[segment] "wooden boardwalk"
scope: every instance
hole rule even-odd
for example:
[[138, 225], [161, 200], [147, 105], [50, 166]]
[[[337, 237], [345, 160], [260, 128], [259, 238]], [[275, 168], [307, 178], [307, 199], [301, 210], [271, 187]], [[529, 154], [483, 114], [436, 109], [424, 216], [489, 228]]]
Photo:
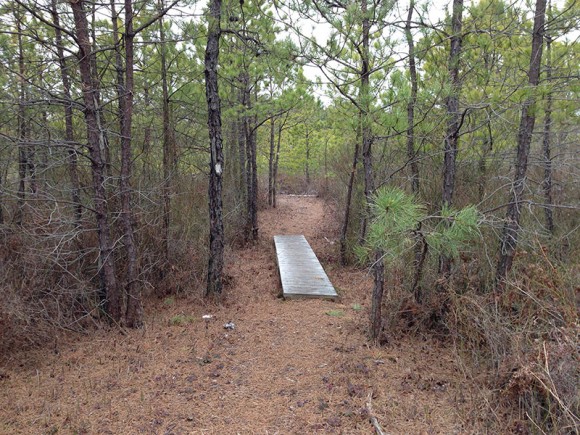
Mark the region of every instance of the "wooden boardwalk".
[[284, 298], [323, 298], [336, 299], [338, 295], [312, 249], [303, 235], [276, 235], [274, 238]]

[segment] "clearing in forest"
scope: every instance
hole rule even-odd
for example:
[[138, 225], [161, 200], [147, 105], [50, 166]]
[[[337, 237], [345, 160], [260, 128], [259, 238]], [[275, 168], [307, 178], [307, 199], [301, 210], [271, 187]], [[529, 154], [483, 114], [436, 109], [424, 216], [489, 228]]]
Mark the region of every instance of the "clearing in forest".
[[[144, 330], [103, 330], [75, 336], [65, 333], [55, 339], [54, 347], [20, 354], [0, 356], [0, 433], [202, 434], [265, 433], [295, 434], [324, 433], [372, 434], [373, 427], [369, 421], [369, 408], [388, 434], [402, 434], [483, 432], [475, 403], [477, 388], [464, 380], [451, 349], [438, 341], [413, 337], [398, 339], [383, 347], [370, 346], [366, 334], [369, 316], [371, 281], [364, 270], [338, 266], [338, 228], [333, 213], [320, 198], [280, 197], [278, 207], [260, 213], [261, 239], [255, 246], [227, 252], [229, 284], [222, 304], [210, 304], [194, 296], [170, 297], [147, 305]], [[272, 236], [279, 234], [305, 234], [341, 296], [340, 303], [319, 299], [283, 300], [277, 297], [279, 286]], [[234, 330], [223, 328], [226, 322], [234, 322]], [[207, 314], [214, 316], [206, 321], [201, 318]]]

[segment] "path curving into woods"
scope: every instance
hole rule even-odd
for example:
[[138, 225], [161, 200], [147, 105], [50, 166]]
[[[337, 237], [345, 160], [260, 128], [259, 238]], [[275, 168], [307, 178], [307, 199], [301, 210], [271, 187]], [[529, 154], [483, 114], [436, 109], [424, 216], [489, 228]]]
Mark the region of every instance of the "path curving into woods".
[[[437, 342], [413, 338], [399, 339], [384, 347], [370, 346], [365, 336], [369, 311], [371, 282], [365, 271], [338, 266], [338, 225], [331, 209], [318, 197], [279, 196], [278, 208], [260, 212], [260, 240], [254, 247], [226, 251], [227, 290], [223, 304], [202, 306], [193, 298], [165, 299], [147, 307], [145, 329], [122, 334], [100, 331], [85, 337], [68, 339], [59, 345], [58, 354], [44, 350], [13, 358], [0, 367], [0, 433], [114, 433], [134, 434], [326, 433], [372, 434], [373, 430], [367, 410], [370, 396], [373, 414], [389, 434], [470, 433], [478, 430], [470, 391], [456, 365], [452, 351]], [[276, 234], [304, 234], [342, 297], [340, 301], [278, 299], [279, 286], [272, 235]], [[232, 320], [235, 330], [225, 330], [223, 324]], [[200, 318], [206, 313], [213, 316], [207, 323]]]

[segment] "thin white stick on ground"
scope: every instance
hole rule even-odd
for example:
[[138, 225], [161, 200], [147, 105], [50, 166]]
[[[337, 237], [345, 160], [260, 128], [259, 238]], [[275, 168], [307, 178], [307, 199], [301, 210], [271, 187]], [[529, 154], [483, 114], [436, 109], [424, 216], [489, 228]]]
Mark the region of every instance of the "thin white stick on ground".
[[367, 404], [367, 410], [369, 417], [370, 421], [374, 428], [377, 435], [389, 435], [383, 429], [380, 424], [376, 416], [374, 416], [372, 408], [372, 397], [373, 393], [372, 391], [368, 393]]

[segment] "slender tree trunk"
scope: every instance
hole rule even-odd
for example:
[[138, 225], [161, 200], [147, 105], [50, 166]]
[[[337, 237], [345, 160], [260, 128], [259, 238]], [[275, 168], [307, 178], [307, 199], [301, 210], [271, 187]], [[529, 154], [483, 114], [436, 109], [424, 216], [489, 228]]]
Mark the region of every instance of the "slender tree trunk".
[[[171, 124], [169, 100], [169, 94], [167, 74], [167, 54], [163, 19], [159, 19], [160, 52], [162, 91], [163, 145], [163, 229], [164, 251], [166, 261], [168, 262], [170, 257], [170, 234], [171, 212], [171, 201], [172, 183], [175, 157], [173, 129]], [[160, 9], [163, 10], [163, 0], [160, 0]]]
[[250, 136], [251, 158], [251, 182], [252, 186], [251, 193], [252, 191], [250, 214], [250, 224], [251, 228], [250, 239], [254, 242], [258, 240], [258, 190], [257, 157], [257, 115], [253, 117], [253, 125]]
[[30, 191], [32, 195], [36, 195], [38, 192], [37, 171], [36, 154], [36, 148], [34, 144], [29, 143], [26, 147], [27, 154], [26, 159], [28, 174], [28, 178], [30, 187]]
[[[107, 191], [109, 180], [113, 177], [110, 147], [107, 131], [103, 126], [106, 121], [105, 112], [100, 100], [101, 98], [100, 92], [101, 86], [96, 54], [93, 54], [90, 58], [91, 66], [94, 76], [94, 87], [100, 91], [95, 94], [96, 99], [95, 103], [98, 109], [97, 116], [99, 120], [99, 125], [101, 129], [101, 142], [102, 151], [105, 167], [105, 192]], [[97, 2], [91, 2], [89, 6], [91, 10], [91, 16], [90, 35], [92, 43], [92, 53], [97, 53], [96, 25], [97, 17]], [[67, 1], [71, 2], [74, 0], [69, 0]], [[83, 1], [87, 4], [85, 0]]]
[[79, 50], [78, 55], [80, 74], [83, 93], [84, 111], [87, 130], [87, 140], [92, 166], [92, 177], [94, 192], [94, 205], [96, 218], [99, 248], [100, 265], [103, 279], [105, 296], [107, 300], [106, 308], [113, 321], [121, 323], [123, 302], [122, 294], [118, 285], [115, 269], [112, 245], [110, 237], [106, 195], [104, 182], [105, 178], [105, 138], [101, 123], [98, 101], [99, 88], [96, 73], [93, 69], [94, 61], [93, 62], [94, 53], [91, 46], [84, 0], [70, 1], [74, 17], [75, 27]]
[[[257, 169], [257, 122], [256, 115], [252, 116], [245, 115], [246, 139], [246, 158], [247, 206], [246, 229], [246, 240], [254, 242], [258, 240], [258, 227], [257, 212], [258, 192]], [[251, 90], [246, 88], [246, 96], [247, 108], [251, 110], [252, 102]]]
[[425, 261], [427, 257], [429, 246], [421, 230], [422, 226], [420, 222], [416, 230], [416, 242], [414, 264], [415, 262], [415, 271], [412, 286], [412, 292], [417, 303], [422, 304], [424, 297], [423, 290], [421, 286], [421, 281], [423, 274]]
[[246, 200], [247, 190], [246, 181], [247, 177], [246, 160], [245, 129], [245, 125], [244, 120], [242, 115], [238, 113], [236, 121], [237, 138], [238, 152], [238, 162], [239, 180], [238, 178], [239, 191], [242, 198], [242, 202], [246, 205]]
[[246, 117], [243, 112], [246, 107], [246, 94], [247, 82], [245, 73], [241, 73], [238, 79], [241, 86], [238, 96], [241, 109], [238, 110], [237, 115], [237, 133], [239, 168], [239, 172], [240, 176], [239, 180], [240, 194], [242, 195], [242, 199], [245, 206], [247, 209], [247, 202], [248, 184], [246, 160], [247, 160], [246, 153]]
[[244, 231], [246, 242], [253, 241], [253, 234], [254, 230], [253, 223], [253, 217], [255, 205], [255, 196], [253, 179], [254, 167], [254, 159], [253, 155], [254, 147], [253, 141], [254, 137], [253, 125], [248, 111], [252, 109], [252, 98], [248, 75], [245, 71], [242, 75], [242, 94], [243, 105], [245, 112], [243, 116], [245, 155], [245, 161], [246, 209], [246, 213]]
[[367, 9], [367, 0], [361, 0], [363, 20], [362, 25], [362, 46], [360, 102], [362, 109], [360, 115], [361, 126], [362, 146], [364, 177], [365, 212], [362, 220], [360, 236], [360, 242], [363, 243], [366, 238], [367, 221], [370, 217], [370, 205], [372, 201], [372, 195], [374, 192], [374, 175], [373, 170], [372, 147], [373, 141], [370, 122], [370, 69], [369, 52], [370, 22]]
[[[411, 192], [416, 196], [419, 192], [419, 171], [417, 157], [418, 152], [415, 148], [414, 124], [415, 120], [415, 108], [417, 100], [418, 86], [418, 82], [416, 69], [415, 50], [414, 42], [412, 32], [412, 21], [415, 5], [415, 0], [410, 0], [405, 32], [408, 47], [409, 61], [409, 70], [411, 85], [411, 94], [407, 106], [407, 157], [410, 165], [411, 175]], [[422, 300], [422, 291], [420, 284], [425, 260], [427, 252], [427, 244], [421, 232], [421, 228], [419, 224], [416, 233], [416, 239], [414, 257], [414, 276], [411, 291], [415, 295], [415, 299], [419, 304]]]
[[126, 99], [125, 74], [122, 54], [121, 49], [123, 42], [120, 37], [118, 25], [119, 21], [119, 15], [116, 10], [116, 0], [110, 0], [110, 4], [112, 16], [112, 34], [115, 48], [114, 52], [116, 80], [116, 93], [118, 104], [118, 111], [119, 133], [121, 137], [121, 143], [123, 140], [124, 129], [126, 110]]
[[18, 60], [19, 82], [19, 93], [18, 110], [17, 114], [18, 118], [17, 127], [18, 125], [18, 172], [19, 178], [17, 198], [18, 196], [18, 203], [14, 221], [16, 225], [23, 225], [24, 216], [24, 208], [26, 200], [26, 177], [28, 165], [27, 157], [28, 157], [26, 140], [28, 135], [27, 130], [26, 107], [26, 93], [25, 70], [25, 65], [23, 47], [21, 21], [22, 17], [19, 9], [14, 13], [15, 17], [18, 45]]
[[270, 120], [270, 140], [269, 159], [269, 163], [268, 170], [269, 168], [268, 177], [268, 204], [273, 207], [273, 174], [275, 154], [275, 119], [273, 116]]
[[309, 168], [310, 160], [310, 132], [307, 128], [305, 140], [306, 150], [305, 172], [306, 179], [307, 189], [309, 189], [310, 183], [310, 166]]
[[350, 217], [350, 212], [355, 178], [359, 155], [359, 142], [357, 137], [355, 144], [352, 167], [351, 168], [347, 190], [346, 203], [344, 211], [344, 216], [341, 230], [340, 245], [340, 250], [341, 264], [346, 265], [347, 263], [347, 243], [348, 229]]
[[491, 119], [488, 114], [487, 125], [487, 129], [488, 135], [482, 146], [482, 154], [478, 166], [479, 174], [478, 197], [478, 201], [482, 202], [485, 196], [486, 189], [487, 171], [487, 159], [490, 153], [493, 149], [493, 136], [491, 123]]
[[120, 189], [122, 208], [123, 240], [127, 254], [126, 289], [127, 301], [126, 320], [127, 326], [136, 328], [143, 327], [143, 311], [141, 290], [138, 284], [137, 250], [133, 228], [134, 219], [132, 201], [132, 193], [131, 182], [133, 161], [132, 150], [132, 127], [134, 83], [134, 37], [132, 0], [125, 0], [125, 85], [124, 94], [121, 99], [125, 101], [121, 137], [121, 166]]
[[[452, 25], [452, 34], [450, 42], [450, 48], [448, 68], [450, 79], [450, 94], [447, 98], [446, 104], [447, 108], [447, 126], [446, 135], [444, 143], [444, 157], [442, 203], [442, 207], [451, 207], [453, 202], [453, 196], [455, 188], [456, 168], [456, 161], [458, 150], [458, 143], [461, 117], [459, 111], [459, 97], [461, 85], [459, 75], [459, 68], [462, 39], [462, 28], [463, 0], [453, 0]], [[447, 280], [451, 272], [451, 259], [446, 256], [441, 255], [439, 259], [439, 273]]]
[[279, 125], [278, 129], [278, 133], [276, 151], [275, 155], [273, 171], [272, 198], [272, 207], [276, 209], [277, 187], [277, 176], [278, 172], [280, 151], [282, 134], [283, 130], [288, 118], [288, 113], [283, 122]]
[[[366, 228], [367, 222], [370, 217], [370, 207], [375, 189], [372, 153], [372, 145], [373, 141], [370, 121], [370, 72], [369, 53], [370, 21], [367, 8], [367, 0], [361, 0], [362, 23], [361, 84], [360, 92], [361, 108], [361, 125], [364, 177], [364, 191], [366, 203], [366, 212], [361, 233], [363, 240], [366, 236]], [[378, 250], [374, 252], [372, 268], [374, 281], [372, 294], [371, 317], [371, 336], [373, 340], [379, 340], [382, 327], [382, 305], [384, 285], [384, 264], [382, 251]]]
[[405, 30], [409, 54], [409, 69], [411, 84], [411, 92], [410, 99], [407, 105], [407, 157], [410, 163], [411, 175], [411, 190], [414, 195], [418, 194], [419, 188], [419, 172], [417, 158], [414, 141], [414, 115], [417, 99], [418, 85], [415, 61], [415, 50], [413, 38], [411, 31], [412, 18], [415, 5], [415, 0], [410, 0], [409, 8]]
[[[551, 132], [552, 122], [552, 109], [553, 95], [551, 90], [549, 90], [546, 99], [543, 140], [544, 170], [544, 179], [542, 184], [546, 205], [544, 209], [545, 214], [546, 228], [552, 237], [554, 233], [553, 204], [552, 181], [552, 167], [551, 150], [552, 136]], [[546, 36], [546, 80], [549, 86], [552, 78], [551, 38]]]
[[382, 304], [384, 289], [384, 265], [382, 252], [378, 251], [374, 255], [373, 273], [374, 283], [372, 295], [371, 316], [371, 336], [373, 340], [379, 340], [382, 329]]
[[208, 279], [206, 291], [206, 295], [213, 295], [222, 293], [222, 273], [223, 267], [224, 233], [222, 213], [222, 177], [224, 164], [222, 140], [221, 112], [218, 83], [219, 42], [221, 34], [221, 0], [211, 0], [209, 7], [210, 11], [208, 26], [208, 39], [205, 54], [205, 71], [206, 97], [208, 108], [208, 125], [210, 144], [210, 176], [208, 192], [209, 200], [210, 235], [210, 251], [208, 267]]
[[[143, 134], [142, 151], [143, 157], [142, 170], [143, 176], [147, 181], [151, 181], [151, 172], [153, 171], [151, 167], [151, 160], [150, 156], [152, 136], [152, 132], [153, 128], [151, 123], [147, 122], [143, 129]], [[150, 113], [152, 103], [150, 93], [150, 89], [149, 85], [146, 81], [143, 86], [143, 105], [145, 113]]]
[[68, 159], [69, 175], [72, 188], [71, 191], [71, 197], [74, 207], [75, 225], [80, 228], [82, 217], [82, 206], [80, 194], [80, 184], [78, 172], [78, 162], [77, 149], [75, 142], [73, 120], [73, 102], [71, 94], [71, 86], [69, 72], [64, 52], [64, 48], [62, 38], [62, 33], [60, 27], [60, 19], [57, 9], [57, 0], [52, 0], [51, 11], [52, 16], [55, 27], [55, 40], [63, 88], [64, 98], [65, 132], [65, 139], [68, 145]]
[[324, 189], [327, 194], [328, 191], [328, 144], [329, 138], [327, 137], [325, 141], [324, 150]]
[[[517, 141], [517, 153], [514, 180], [512, 184], [506, 217], [500, 241], [500, 253], [497, 265], [496, 276], [496, 292], [501, 292], [505, 287], [506, 277], [512, 266], [517, 246], [517, 240], [520, 226], [521, 204], [523, 197], [530, 147], [535, 120], [536, 95], [534, 93], [523, 103]], [[534, 92], [539, 82], [546, 6], [546, 0], [537, 0], [534, 21], [531, 56], [528, 76], [529, 80], [529, 86]]]

